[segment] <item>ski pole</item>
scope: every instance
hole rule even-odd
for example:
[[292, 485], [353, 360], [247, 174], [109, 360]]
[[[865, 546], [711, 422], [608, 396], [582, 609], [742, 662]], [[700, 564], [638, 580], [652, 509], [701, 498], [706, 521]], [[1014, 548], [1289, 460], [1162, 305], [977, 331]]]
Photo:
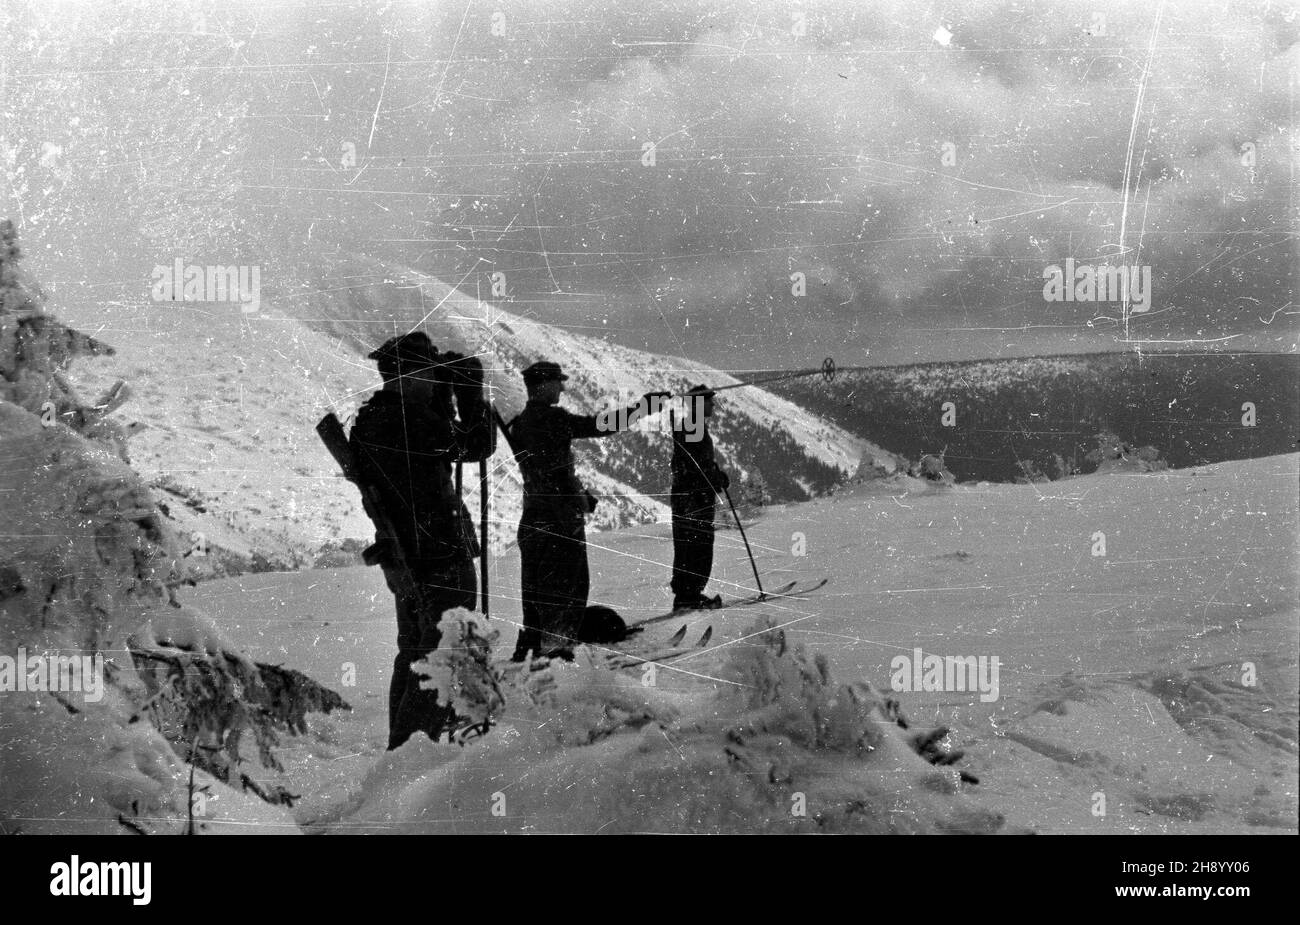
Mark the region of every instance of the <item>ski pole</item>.
[[763, 590], [754, 558], [746, 535], [743, 526], [730, 495], [728, 489], [724, 486], [723, 491], [735, 519], [747, 552], [753, 571], [759, 593], [759, 600], [765, 599], [766, 595]]
[[480, 459], [479, 464], [480, 517], [480, 561], [481, 583], [481, 609], [485, 619], [489, 617], [489, 578], [488, 555], [488, 521], [489, 513], [487, 463], [486, 459]]
[[[734, 389], [754, 386], [797, 378], [819, 375], [827, 382], [833, 381], [838, 371], [832, 358], [827, 357], [819, 368], [789, 372], [779, 375], [746, 382], [741, 382], [709, 388], [711, 392], [717, 392]], [[693, 393], [687, 392], [674, 393], [672, 397], [683, 397]]]

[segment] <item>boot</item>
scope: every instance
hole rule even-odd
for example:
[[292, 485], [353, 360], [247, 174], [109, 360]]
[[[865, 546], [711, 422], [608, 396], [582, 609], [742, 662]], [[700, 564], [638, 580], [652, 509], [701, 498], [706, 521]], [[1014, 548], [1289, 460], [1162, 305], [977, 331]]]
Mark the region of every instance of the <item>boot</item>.
[[722, 608], [721, 595], [709, 596], [700, 594], [692, 596], [674, 599], [673, 612], [683, 611], [716, 609]]
[[521, 663], [527, 660], [530, 650], [540, 654], [541, 647], [537, 631], [526, 626], [520, 633], [511, 660], [512, 662]]

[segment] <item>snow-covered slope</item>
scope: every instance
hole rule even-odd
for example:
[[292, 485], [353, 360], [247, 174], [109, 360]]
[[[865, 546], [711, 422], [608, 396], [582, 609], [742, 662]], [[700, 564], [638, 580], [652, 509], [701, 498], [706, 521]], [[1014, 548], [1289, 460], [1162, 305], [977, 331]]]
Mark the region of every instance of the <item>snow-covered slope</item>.
[[[542, 357], [561, 362], [571, 375], [566, 406], [592, 412], [652, 389], [678, 389], [697, 381], [721, 384], [735, 380], [700, 364], [647, 354], [534, 322], [479, 301], [437, 280], [362, 257], [297, 269], [277, 287], [267, 286], [258, 313], [243, 315], [235, 305], [138, 301], [59, 307], [69, 322], [118, 348], [113, 358], [76, 368], [76, 382], [92, 394], [121, 377], [135, 393], [121, 415], [148, 425], [131, 443], [132, 462], [157, 489], [180, 530], [195, 539], [193, 563], [200, 574], [345, 562], [373, 535], [354, 488], [343, 481], [313, 432], [314, 423], [328, 410], [347, 418], [379, 382], [365, 353], [394, 332], [423, 327], [439, 346], [481, 356], [497, 403], [508, 418], [524, 406], [520, 369]], [[725, 392], [712, 427], [718, 449], [737, 481], [757, 473], [779, 500], [796, 500], [854, 473], [867, 443], [758, 388]], [[585, 477], [603, 500], [591, 524], [597, 529], [666, 518], [668, 437], [646, 431], [590, 443], [578, 450]], [[504, 446], [490, 465], [494, 549], [510, 543], [518, 515], [520, 477]], [[469, 509], [478, 510], [476, 466], [465, 479]]]
[[[661, 622], [649, 634], [660, 641], [688, 621], [690, 640], [712, 624], [713, 645], [660, 668], [647, 688], [645, 671], [557, 666], [507, 688], [504, 722], [482, 741], [462, 749], [415, 739], [395, 754], [384, 754], [385, 692], [393, 653], [391, 599], [372, 570], [352, 569], [219, 580], [186, 594], [258, 657], [284, 662], [328, 681], [343, 662], [356, 664], [355, 713], [322, 718], [295, 746], [288, 772], [308, 798], [297, 811], [300, 822], [322, 831], [649, 831], [782, 830], [1017, 831], [1123, 833], [1295, 832], [1297, 804], [1297, 673], [1300, 609], [1294, 555], [1300, 533], [1296, 454], [1160, 473], [1096, 475], [1054, 484], [932, 487], [919, 479], [882, 479], [803, 504], [770, 508], [749, 530], [766, 583], [830, 574], [832, 582], [815, 596]], [[942, 656], [998, 656], [1001, 666], [999, 698], [986, 703], [973, 690], [895, 693], [913, 728], [944, 725], [979, 785], [962, 784], [917, 761], [893, 738], [867, 738], [873, 749], [849, 748], [840, 734], [881, 722], [868, 701], [834, 694], [861, 680], [888, 690], [893, 659], [917, 650]], [[605, 533], [592, 548], [593, 597], [638, 620], [664, 610], [671, 544], [665, 525]], [[824, 657], [830, 685], [798, 670], [795, 658], [773, 662], [752, 633], [758, 616], [778, 622], [788, 643]], [[494, 619], [508, 653], [518, 619], [518, 560], [510, 553], [498, 565]], [[739, 537], [720, 533], [713, 589], [737, 595], [753, 586]], [[800, 696], [763, 701], [764, 678], [782, 677]], [[791, 533], [806, 534], [806, 556], [791, 554]], [[818, 715], [827, 722], [822, 739], [808, 731]], [[1093, 555], [1099, 531], [1105, 534], [1105, 555]], [[792, 813], [802, 793], [808, 815]]]
[[242, 317], [232, 306], [144, 302], [99, 305], [94, 312], [66, 312], [87, 329], [99, 332], [118, 349], [111, 361], [81, 363], [74, 378], [91, 390], [120, 376], [134, 392], [120, 416], [148, 425], [130, 443], [131, 461], [152, 486], [181, 531], [193, 539], [197, 550], [190, 563], [199, 571], [244, 570], [256, 554], [281, 568], [310, 565], [323, 547], [372, 532], [351, 486], [337, 477], [312, 428], [327, 407], [365, 395], [378, 377], [347, 348], [295, 322], [266, 312], [255, 320]]

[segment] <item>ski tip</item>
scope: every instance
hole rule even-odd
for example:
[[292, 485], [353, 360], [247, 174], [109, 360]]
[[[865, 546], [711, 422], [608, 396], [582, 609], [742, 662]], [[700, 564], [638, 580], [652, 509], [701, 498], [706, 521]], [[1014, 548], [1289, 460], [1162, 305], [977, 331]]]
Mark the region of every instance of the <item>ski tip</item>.
[[669, 645], [678, 645], [684, 638], [688, 627], [684, 625], [669, 639]]
[[705, 631], [697, 644], [697, 648], [702, 648], [706, 646], [711, 639], [713, 632], [713, 627], [711, 624]]

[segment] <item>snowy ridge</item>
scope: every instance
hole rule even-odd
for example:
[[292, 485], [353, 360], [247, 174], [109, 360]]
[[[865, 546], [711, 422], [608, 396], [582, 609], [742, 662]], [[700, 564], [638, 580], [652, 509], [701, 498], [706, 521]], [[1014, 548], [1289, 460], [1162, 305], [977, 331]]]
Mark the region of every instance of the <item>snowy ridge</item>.
[[[313, 322], [362, 346], [377, 340], [366, 328], [377, 313], [366, 310], [364, 290], [373, 285], [389, 287], [383, 297], [399, 297], [383, 307], [409, 327], [422, 326], [441, 346], [481, 354], [502, 397], [498, 400], [514, 413], [522, 406], [524, 398], [518, 372], [535, 359], [548, 358], [562, 364], [571, 378], [568, 386], [572, 403], [591, 410], [617, 406], [617, 395], [638, 396], [651, 389], [665, 388], [677, 391], [701, 381], [714, 385], [737, 384], [739, 380], [703, 363], [630, 349], [598, 338], [531, 321], [494, 304], [490, 305], [437, 279], [407, 268], [393, 268], [375, 261], [356, 260], [367, 273], [349, 276], [350, 287], [327, 287], [319, 294], [330, 301], [307, 297], [313, 308], [322, 307], [327, 317]], [[789, 434], [805, 454], [849, 474], [855, 471], [864, 450], [875, 449], [866, 441], [763, 389], [751, 388], [728, 392], [719, 402], [718, 418], [741, 415], [765, 427], [777, 427]], [[717, 440], [719, 450], [726, 453], [725, 441]]]
[[[125, 301], [60, 309], [70, 322], [118, 348], [115, 357], [78, 365], [73, 378], [88, 393], [97, 393], [120, 377], [132, 387], [132, 399], [121, 415], [148, 425], [131, 443], [132, 463], [155, 489], [169, 517], [195, 547], [190, 561], [197, 575], [349, 564], [374, 533], [353, 486], [343, 481], [312, 429], [322, 414], [333, 410], [345, 423], [380, 381], [366, 353], [392, 333], [422, 327], [440, 347], [478, 355], [485, 364], [494, 401], [508, 419], [524, 407], [521, 369], [541, 357], [559, 361], [571, 376], [564, 406], [592, 413], [655, 388], [681, 389], [699, 380], [722, 385], [736, 380], [703, 364], [631, 350], [533, 321], [488, 305], [432, 277], [365, 258], [347, 258], [265, 277], [281, 281], [264, 292], [260, 311], [249, 316], [226, 304]], [[777, 500], [801, 500], [828, 488], [854, 472], [868, 443], [772, 394], [753, 388], [725, 392], [712, 427], [719, 453], [736, 480], [759, 475]], [[647, 420], [638, 433], [577, 445], [580, 474], [601, 501], [589, 524], [594, 530], [667, 520], [667, 439]], [[504, 442], [490, 463], [491, 547], [498, 553], [512, 542], [519, 515], [521, 479]], [[477, 465], [464, 471], [465, 503], [476, 518], [479, 510]]]

